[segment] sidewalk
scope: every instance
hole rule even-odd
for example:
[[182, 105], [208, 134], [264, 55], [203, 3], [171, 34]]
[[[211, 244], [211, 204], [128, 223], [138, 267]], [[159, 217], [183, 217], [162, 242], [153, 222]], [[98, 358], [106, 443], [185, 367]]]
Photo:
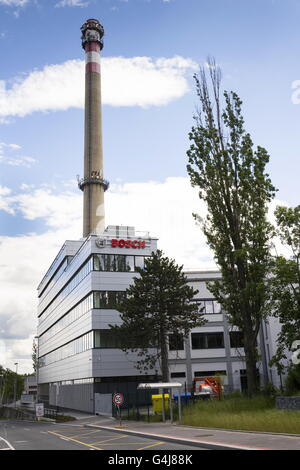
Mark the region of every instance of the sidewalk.
[[199, 428], [179, 425], [168, 423], [148, 423], [123, 420], [121, 429], [118, 422], [119, 421], [98, 417], [93, 422], [84, 424], [87, 427], [97, 428], [122, 433], [130, 434], [142, 437], [156, 438], [177, 443], [214, 450], [300, 450], [300, 435], [250, 432], [238, 431], [220, 430], [209, 428]]

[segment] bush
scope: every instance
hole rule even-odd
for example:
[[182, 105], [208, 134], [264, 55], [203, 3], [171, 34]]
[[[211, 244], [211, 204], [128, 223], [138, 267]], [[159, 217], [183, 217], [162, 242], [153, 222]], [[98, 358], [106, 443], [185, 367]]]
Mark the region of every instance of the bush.
[[298, 365], [291, 365], [288, 370], [288, 375], [285, 382], [285, 394], [290, 396], [292, 395], [296, 395], [300, 393], [300, 364], [296, 364]]
[[279, 390], [271, 383], [270, 382], [262, 389], [261, 389], [260, 393], [264, 396], [274, 398], [280, 394]]

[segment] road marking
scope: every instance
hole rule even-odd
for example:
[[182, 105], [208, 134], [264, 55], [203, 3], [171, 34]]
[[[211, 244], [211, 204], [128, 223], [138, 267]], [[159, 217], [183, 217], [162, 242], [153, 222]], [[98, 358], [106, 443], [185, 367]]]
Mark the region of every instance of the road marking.
[[66, 438], [68, 440], [73, 441], [75, 442], [91, 448], [98, 450], [104, 450], [100, 448], [92, 445], [93, 444], [88, 444], [81, 441], [77, 440], [73, 438], [67, 437], [56, 432], [50, 431], [47, 432], [50, 434], [52, 434], [57, 436], [61, 438]]
[[13, 446], [6, 440], [4, 438], [0, 437], [0, 440], [4, 441], [7, 446], [6, 448], [0, 449], [3, 450], [15, 450]]
[[152, 444], [148, 446], [143, 447], [136, 450], [142, 450], [152, 447], [165, 443], [163, 442], [158, 442], [153, 444]]
[[117, 437], [108, 439], [103, 441], [98, 441], [91, 444], [104, 444], [104, 443], [120, 439], [130, 437], [126, 435], [123, 436]]
[[[140, 445], [149, 443], [147, 442], [129, 442], [121, 443], [121, 442], [117, 444], [119, 445], [123, 445], [121, 446], [130, 445]], [[111, 445], [115, 445], [115, 443], [110, 443], [112, 444], [104, 444], [107, 446]]]
[[103, 432], [102, 430], [95, 430], [97, 431], [92, 431], [85, 433], [72, 435], [71, 437], [75, 438], [76, 437], [81, 437], [96, 433]]

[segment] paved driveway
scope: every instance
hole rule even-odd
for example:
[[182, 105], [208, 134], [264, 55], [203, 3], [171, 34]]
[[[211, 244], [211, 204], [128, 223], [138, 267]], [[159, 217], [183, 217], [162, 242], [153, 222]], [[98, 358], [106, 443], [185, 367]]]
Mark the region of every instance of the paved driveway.
[[12, 448], [16, 450], [97, 450], [101, 451], [122, 450], [195, 450], [195, 448], [186, 444], [181, 445], [164, 441], [163, 438], [156, 439], [144, 437], [137, 437], [126, 433], [126, 431], [117, 434], [111, 430], [90, 429], [85, 427], [84, 424], [57, 424], [4, 421], [0, 422], [0, 448]]

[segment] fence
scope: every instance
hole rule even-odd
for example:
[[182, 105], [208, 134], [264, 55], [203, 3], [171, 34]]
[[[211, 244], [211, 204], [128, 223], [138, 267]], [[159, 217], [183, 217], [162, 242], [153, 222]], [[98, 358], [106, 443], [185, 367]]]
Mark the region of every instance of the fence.
[[[159, 421], [163, 418], [159, 410], [158, 413], [153, 406], [152, 395], [157, 395], [159, 390], [137, 390], [136, 393], [123, 393], [124, 399], [124, 403], [119, 407], [112, 405], [112, 416], [116, 418], [120, 418], [124, 419], [140, 421]], [[182, 407], [191, 405], [195, 402], [191, 398], [190, 394], [185, 395], [181, 394], [181, 403]], [[175, 397], [172, 401], [173, 418], [176, 420], [178, 416], [178, 401]], [[165, 398], [165, 411], [166, 419], [170, 419], [169, 400]]]

